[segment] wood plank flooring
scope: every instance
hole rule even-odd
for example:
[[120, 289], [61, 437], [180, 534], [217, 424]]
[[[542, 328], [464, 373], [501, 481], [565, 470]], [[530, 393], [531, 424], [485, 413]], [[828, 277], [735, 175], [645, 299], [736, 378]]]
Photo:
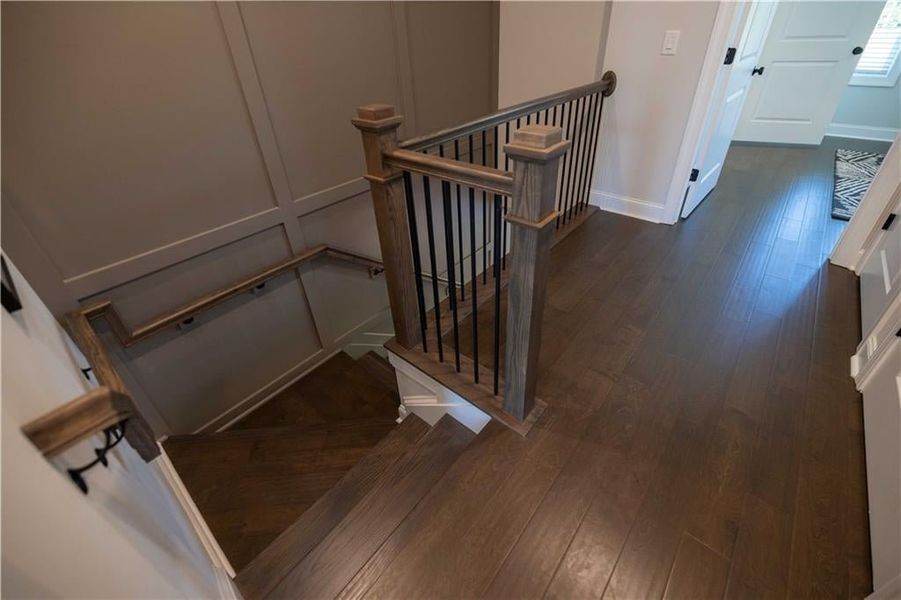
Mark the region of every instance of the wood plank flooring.
[[871, 589], [860, 398], [849, 376], [848, 360], [859, 341], [858, 280], [825, 260], [846, 223], [830, 219], [834, 148], [885, 149], [888, 145], [828, 138], [819, 149], [733, 145], [718, 187], [686, 221], [669, 228], [607, 213], [596, 214], [554, 249], [543, 333], [538, 394], [549, 406], [526, 439], [498, 426], [479, 436], [345, 586], [341, 596], [381, 598], [501, 597], [506, 598], [727, 598], [864, 597]]

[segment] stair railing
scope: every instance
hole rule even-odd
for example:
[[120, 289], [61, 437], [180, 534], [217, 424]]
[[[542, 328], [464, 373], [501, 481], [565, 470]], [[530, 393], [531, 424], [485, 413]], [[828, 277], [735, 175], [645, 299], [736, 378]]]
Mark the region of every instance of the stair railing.
[[[587, 216], [592, 175], [596, 157], [603, 99], [615, 91], [616, 76], [608, 71], [600, 81], [512, 107], [462, 125], [399, 143], [396, 132], [403, 120], [389, 104], [361, 106], [352, 122], [362, 134], [368, 182], [371, 190], [396, 338], [390, 349], [519, 432], [526, 433], [544, 406], [535, 396], [541, 322], [546, 292], [550, 246]], [[481, 320], [491, 321], [490, 351], [492, 355], [487, 380], [479, 357]], [[422, 280], [425, 272], [442, 276], [449, 282], [443, 295], [439, 291], [436, 276]], [[501, 311], [503, 289], [507, 299], [506, 320]], [[461, 323], [470, 318], [470, 332], [461, 331]], [[501, 363], [501, 337], [505, 352]]]

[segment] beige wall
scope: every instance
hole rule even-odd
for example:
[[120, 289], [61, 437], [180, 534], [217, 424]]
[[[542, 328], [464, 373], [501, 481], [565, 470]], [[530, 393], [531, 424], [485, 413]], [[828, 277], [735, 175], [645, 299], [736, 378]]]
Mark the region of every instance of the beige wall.
[[882, 130], [874, 133], [881, 133], [885, 136], [891, 136], [891, 132], [901, 130], [901, 78], [892, 87], [858, 86], [849, 85], [844, 91], [832, 120], [833, 124], [860, 126]]
[[[717, 11], [717, 2], [613, 2], [603, 70], [614, 70], [618, 77], [617, 90], [605, 103], [598, 159], [592, 192], [592, 202], [608, 210], [654, 221], [665, 221], [667, 198]], [[676, 55], [660, 55], [665, 30], [679, 30], [681, 34]]]
[[85, 474], [90, 494], [83, 495], [65, 474], [64, 467], [82, 466], [92, 458], [92, 448], [101, 446], [100, 438], [77, 444], [50, 463], [21, 432], [22, 425], [85, 392], [89, 387], [79, 368], [85, 361], [13, 264], [10, 271], [24, 308], [13, 314], [0, 310], [2, 317], [2, 519], [2, 594], [4, 598], [219, 598], [228, 579], [223, 570], [214, 568], [165, 482], [158, 460], [146, 465], [125, 442], [109, 454], [109, 468], [94, 468]]
[[[2, 245], [57, 315], [79, 303], [110, 297], [131, 326], [321, 242], [378, 257], [377, 237], [363, 167], [359, 136], [349, 122], [356, 105], [389, 101], [410, 117], [402, 133], [413, 135], [489, 112], [494, 106], [496, 19], [489, 3], [420, 4], [358, 3], [4, 3], [2, 7]], [[370, 279], [365, 270], [326, 259], [270, 283], [262, 294], [235, 299], [197, 318], [190, 328], [169, 331], [123, 351], [104, 330], [104, 339], [159, 435], [222, 424], [337, 349], [357, 331], [385, 315], [387, 299], [382, 278]]]
[[554, 1], [516, 2], [500, 2], [498, 90], [498, 103], [503, 107], [526, 101], [593, 81], [599, 79], [611, 2], [558, 2]]

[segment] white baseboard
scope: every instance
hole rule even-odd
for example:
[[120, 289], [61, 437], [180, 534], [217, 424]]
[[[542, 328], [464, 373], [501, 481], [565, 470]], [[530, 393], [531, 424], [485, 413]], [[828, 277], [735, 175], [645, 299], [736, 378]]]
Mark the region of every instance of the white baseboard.
[[592, 190], [590, 196], [590, 203], [604, 210], [656, 223], [665, 223], [665, 206], [638, 199], [596, 190]]
[[892, 142], [899, 133], [899, 129], [893, 128], [866, 126], [841, 123], [831, 123], [827, 129], [826, 134], [827, 136], [870, 140]]
[[901, 595], [901, 574], [899, 574], [880, 588], [865, 598], [867, 600], [897, 600]]
[[[235, 576], [235, 572], [228, 559], [217, 542], [170, 460], [164, 448], [160, 446], [160, 456], [154, 462], [158, 467], [166, 483], [182, 510], [217, 573], [225, 574], [222, 578], [228, 581]], [[224, 583], [220, 581], [216, 583], [222, 588]]]

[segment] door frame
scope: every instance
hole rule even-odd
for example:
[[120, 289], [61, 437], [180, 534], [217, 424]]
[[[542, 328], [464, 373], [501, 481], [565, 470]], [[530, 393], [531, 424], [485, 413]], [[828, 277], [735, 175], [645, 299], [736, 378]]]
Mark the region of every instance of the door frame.
[[[689, 183], [690, 173], [701, 143], [705, 120], [715, 96], [717, 76], [725, 56], [729, 41], [731, 31], [736, 20], [741, 18], [741, 5], [733, 0], [720, 0], [702, 68], [684, 132], [680, 149], [664, 206], [663, 222], [673, 224], [678, 222]], [[746, 0], [752, 4], [760, 0]]]

